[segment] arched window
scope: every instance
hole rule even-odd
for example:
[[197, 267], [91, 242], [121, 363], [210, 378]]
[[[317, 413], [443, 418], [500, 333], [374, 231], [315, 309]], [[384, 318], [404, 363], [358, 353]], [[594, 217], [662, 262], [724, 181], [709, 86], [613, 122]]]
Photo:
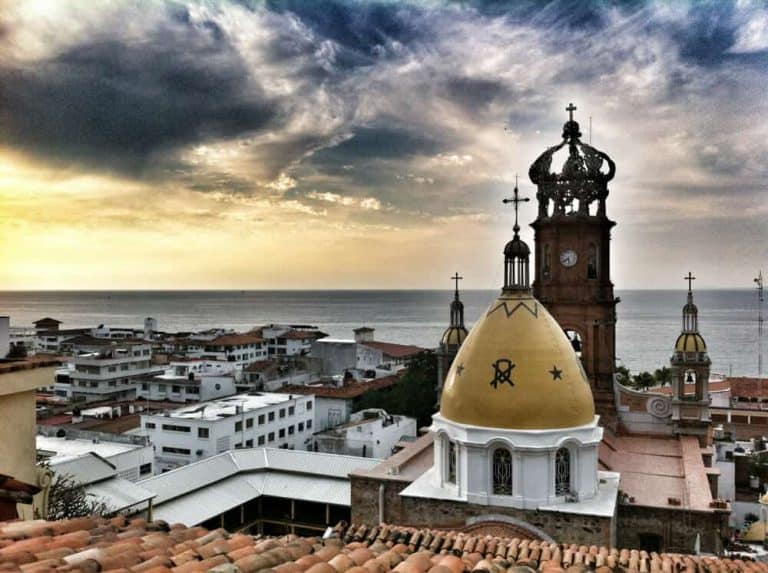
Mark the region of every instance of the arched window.
[[590, 244], [588, 249], [587, 266], [587, 279], [594, 279], [598, 278], [597, 250], [595, 244]]
[[570, 493], [571, 485], [571, 460], [570, 451], [564, 447], [557, 450], [555, 458], [555, 493], [559, 496]]
[[575, 330], [566, 328], [564, 330], [577, 356], [580, 358], [582, 357], [583, 349], [582, 338], [580, 334]]
[[499, 495], [512, 495], [512, 457], [510, 451], [504, 448], [497, 448], [493, 453], [492, 477], [493, 479], [493, 493]]
[[446, 467], [446, 482], [456, 484], [457, 464], [457, 455], [455, 441], [448, 441]]
[[549, 278], [550, 274], [551, 264], [551, 256], [550, 247], [547, 243], [544, 247], [544, 250], [542, 272], [544, 278]]

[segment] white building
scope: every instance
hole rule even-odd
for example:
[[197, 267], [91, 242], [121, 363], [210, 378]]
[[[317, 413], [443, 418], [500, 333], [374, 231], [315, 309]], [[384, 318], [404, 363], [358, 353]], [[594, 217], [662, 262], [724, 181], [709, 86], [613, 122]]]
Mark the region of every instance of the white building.
[[311, 445], [311, 436], [314, 430], [314, 396], [260, 393], [238, 395], [158, 414], [142, 415], [141, 425], [143, 433], [149, 436], [155, 447], [156, 464], [162, 472], [233, 449], [265, 446], [279, 448], [307, 450]]
[[95, 350], [72, 357], [73, 368], [69, 375], [70, 381], [58, 380], [54, 385], [55, 394], [76, 401], [116, 400], [135, 399], [137, 392], [136, 379], [155, 372], [162, 372], [162, 368], [152, 364], [151, 357], [152, 352], [150, 344], [144, 342], [91, 339], [88, 344]]
[[349, 422], [314, 435], [315, 451], [378, 458], [389, 458], [396, 450], [398, 442], [415, 440], [417, 433], [417, 422], [414, 418], [397, 415], [391, 415], [381, 409], [366, 409], [352, 414]]
[[[304, 385], [310, 382], [313, 370], [312, 359], [306, 356], [292, 356], [278, 359], [276, 358], [252, 363], [244, 368], [242, 378], [238, 384], [238, 388], [242, 391], [258, 390], [275, 391], [286, 385]], [[315, 366], [314, 371], [319, 369]]]
[[36, 438], [37, 459], [46, 460], [55, 471], [66, 463], [69, 472], [77, 479], [77, 465], [68, 464], [86, 454], [93, 453], [113, 465], [116, 473], [120, 478], [133, 482], [153, 476], [154, 449], [146, 436], [115, 434], [79, 430], [71, 428], [63, 429], [52, 426], [40, 426]]
[[215, 336], [211, 338], [195, 336], [177, 343], [187, 356], [191, 358], [200, 358], [224, 361], [233, 363], [238, 370], [253, 362], [266, 359], [268, 355], [267, 345], [261, 335], [257, 333], [229, 333]]
[[401, 368], [412, 358], [425, 349], [419, 347], [378, 341], [373, 340], [373, 328], [363, 327], [354, 330], [355, 339], [322, 338], [312, 343], [311, 356], [319, 359], [322, 364], [322, 373], [328, 375], [344, 374], [346, 371], [362, 373], [363, 377], [373, 377], [394, 372]]
[[260, 329], [268, 348], [268, 352], [269, 356], [296, 356], [309, 354], [313, 341], [326, 336], [315, 327], [303, 325], [289, 325], [271, 324]]
[[156, 401], [189, 402], [202, 402], [236, 394], [234, 363], [211, 360], [191, 360], [182, 362], [175, 361], [170, 363], [162, 374], [140, 379], [138, 389], [138, 398]]

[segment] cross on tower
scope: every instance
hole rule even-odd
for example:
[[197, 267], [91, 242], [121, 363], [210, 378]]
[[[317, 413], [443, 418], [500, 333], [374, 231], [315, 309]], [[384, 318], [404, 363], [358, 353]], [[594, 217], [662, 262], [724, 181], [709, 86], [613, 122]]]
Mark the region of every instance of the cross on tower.
[[569, 105], [565, 108], [569, 113], [569, 121], [573, 121], [573, 112], [578, 109], [577, 108], [573, 103], [569, 103]]
[[458, 290], [459, 280], [463, 280], [463, 277], [459, 276], [458, 272], [456, 272], [454, 276], [450, 277], [452, 278], [450, 279], [455, 281], [455, 288], [456, 294], [458, 297]]
[[697, 278], [691, 275], [693, 274], [689, 271], [688, 275], [683, 280], [687, 280], [689, 284], [689, 292], [692, 292], [692, 282]]
[[510, 203], [514, 203], [515, 215], [515, 223], [513, 229], [516, 234], [519, 230], [518, 219], [518, 215], [519, 203], [531, 201], [527, 196], [523, 198], [519, 197], [518, 182], [518, 177], [516, 173], [516, 182], [512, 198], [506, 198], [502, 200], [504, 204]]

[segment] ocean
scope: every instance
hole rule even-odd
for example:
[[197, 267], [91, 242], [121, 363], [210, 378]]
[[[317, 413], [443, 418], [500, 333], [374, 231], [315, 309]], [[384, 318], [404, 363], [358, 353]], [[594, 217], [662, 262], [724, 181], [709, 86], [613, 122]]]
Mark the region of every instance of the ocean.
[[[353, 328], [364, 325], [373, 327], [378, 340], [435, 347], [449, 319], [448, 307], [453, 296], [451, 291], [371, 291], [125, 291], [103, 292], [90, 291], [0, 292], [0, 315], [10, 315], [12, 326], [30, 327], [34, 320], [48, 316], [63, 321], [62, 328], [104, 325], [142, 327], [144, 317], [155, 317], [162, 331], [183, 331], [222, 327], [242, 330], [269, 323], [312, 324], [334, 337], [351, 338]], [[615, 293], [622, 299], [617, 308], [617, 357], [632, 371], [651, 370], [667, 364], [681, 325], [681, 309], [685, 302], [685, 291], [643, 290], [620, 290]], [[700, 290], [695, 293], [700, 329], [708, 344], [714, 373], [757, 376], [757, 298], [755, 290]], [[497, 295], [498, 291], [462, 291], [467, 327], [471, 325]]]

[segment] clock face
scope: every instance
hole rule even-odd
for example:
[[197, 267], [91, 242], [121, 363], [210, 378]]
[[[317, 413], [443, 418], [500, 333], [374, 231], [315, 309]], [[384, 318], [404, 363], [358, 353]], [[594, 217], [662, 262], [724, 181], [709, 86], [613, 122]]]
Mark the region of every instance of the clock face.
[[563, 251], [560, 255], [560, 261], [563, 266], [568, 267], [573, 267], [576, 263], [578, 258], [576, 252], [570, 249], [568, 249]]

